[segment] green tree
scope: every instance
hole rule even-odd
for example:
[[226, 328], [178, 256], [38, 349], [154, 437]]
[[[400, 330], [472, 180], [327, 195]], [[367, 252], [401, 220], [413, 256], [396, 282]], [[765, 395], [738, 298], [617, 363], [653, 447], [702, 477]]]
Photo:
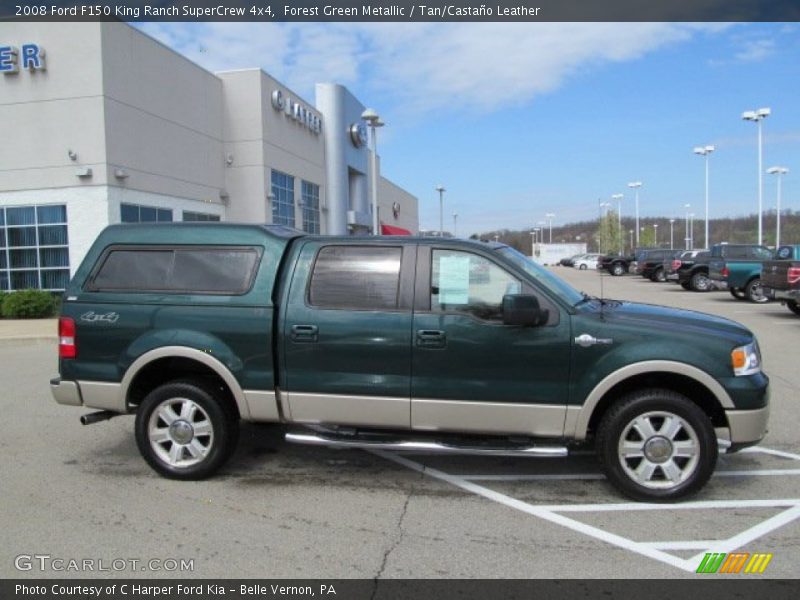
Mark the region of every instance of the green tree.
[[619, 223], [617, 212], [613, 211], [608, 211], [600, 220], [597, 235], [596, 237], [599, 243], [598, 247], [603, 254], [612, 253], [617, 253], [623, 250], [624, 246], [624, 238]]

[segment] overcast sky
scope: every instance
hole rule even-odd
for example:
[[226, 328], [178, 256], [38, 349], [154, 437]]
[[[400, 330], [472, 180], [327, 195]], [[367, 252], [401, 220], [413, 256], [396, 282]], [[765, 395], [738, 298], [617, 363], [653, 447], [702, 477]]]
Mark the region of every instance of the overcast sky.
[[[446, 228], [452, 228], [452, 212], [459, 212], [459, 234], [533, 225], [551, 211], [559, 223], [596, 217], [598, 199], [624, 192], [623, 214], [633, 214], [633, 196], [626, 183], [641, 179], [640, 215], [683, 216], [685, 202], [702, 214], [704, 182], [703, 159], [691, 153], [695, 145], [715, 144], [718, 150], [711, 155], [711, 216], [747, 214], [757, 209], [757, 126], [741, 120], [741, 111], [767, 106], [774, 112], [764, 123], [764, 167], [783, 165], [793, 170], [785, 177], [783, 207], [800, 210], [800, 80], [800, 27], [794, 24], [536, 23], [526, 24], [374, 23], [213, 23], [203, 24], [159, 23], [139, 27], [210, 70], [261, 67], [313, 104], [315, 83], [332, 81], [346, 85], [363, 103], [376, 109], [388, 125], [378, 132], [383, 174], [420, 198], [420, 227], [438, 230], [438, 183], [445, 185]], [[765, 175], [765, 208], [775, 207], [775, 180]]]

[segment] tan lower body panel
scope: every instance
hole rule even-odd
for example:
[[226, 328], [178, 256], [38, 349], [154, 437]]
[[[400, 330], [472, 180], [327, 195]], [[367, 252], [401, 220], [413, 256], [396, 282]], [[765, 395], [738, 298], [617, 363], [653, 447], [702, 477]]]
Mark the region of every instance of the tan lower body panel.
[[126, 402], [122, 392], [121, 384], [117, 383], [86, 381], [78, 381], [79, 386], [84, 405], [87, 407], [122, 413], [126, 413], [127, 409]]
[[286, 398], [290, 411], [291, 421], [298, 423], [324, 423], [345, 425], [396, 428], [410, 428], [410, 399], [405, 397], [360, 396], [290, 392], [281, 392], [281, 396]]
[[733, 443], [748, 443], [760, 441], [766, 435], [769, 412], [769, 405], [763, 408], [754, 410], [726, 410], [726, 417], [728, 421], [730, 432], [730, 441]]
[[565, 417], [567, 410], [565, 405], [552, 405], [488, 402], [422, 399], [413, 398], [411, 402], [411, 413], [412, 429], [433, 431], [437, 430], [494, 434], [521, 434], [540, 437], [561, 437], [564, 432]]
[[271, 391], [244, 390], [244, 395], [248, 409], [250, 421], [261, 422], [275, 422], [280, 421], [280, 415], [278, 410], [277, 397], [275, 392]]

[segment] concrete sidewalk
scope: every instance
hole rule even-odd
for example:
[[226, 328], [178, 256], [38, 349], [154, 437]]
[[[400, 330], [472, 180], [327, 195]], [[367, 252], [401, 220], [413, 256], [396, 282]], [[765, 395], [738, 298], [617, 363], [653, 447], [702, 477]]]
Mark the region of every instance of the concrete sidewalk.
[[54, 318], [47, 319], [0, 319], [0, 341], [7, 340], [30, 339], [57, 339], [58, 333], [58, 320]]

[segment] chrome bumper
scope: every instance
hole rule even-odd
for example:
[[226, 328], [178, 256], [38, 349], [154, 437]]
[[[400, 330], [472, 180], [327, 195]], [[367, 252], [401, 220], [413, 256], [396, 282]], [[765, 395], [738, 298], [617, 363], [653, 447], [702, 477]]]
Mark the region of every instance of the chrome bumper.
[[60, 404], [74, 406], [82, 406], [83, 402], [78, 384], [73, 381], [64, 381], [59, 378], [55, 378], [50, 381], [50, 385], [51, 393], [56, 402]]
[[756, 443], [762, 439], [767, 434], [767, 426], [769, 414], [769, 404], [763, 408], [752, 410], [726, 410], [726, 416], [729, 424], [730, 440], [731, 444], [749, 444]]

